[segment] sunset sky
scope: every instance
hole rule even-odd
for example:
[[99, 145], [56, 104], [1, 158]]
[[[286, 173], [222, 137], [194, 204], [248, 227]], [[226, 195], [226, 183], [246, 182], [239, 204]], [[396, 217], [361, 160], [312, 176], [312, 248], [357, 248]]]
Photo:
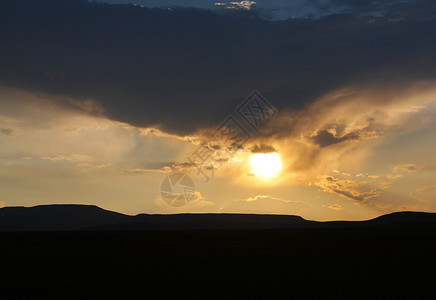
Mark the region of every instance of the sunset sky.
[[[28, 206], [59, 203], [90, 204], [127, 214], [201, 212], [224, 213], [267, 213], [299, 215], [314, 220], [363, 220], [396, 211], [436, 211], [436, 3], [432, 1], [353, 1], [331, 0], [271, 1], [233, 8], [217, 7], [213, 1], [157, 1], [112, 1], [108, 4], [78, 0], [0, 0], [0, 189], [0, 206]], [[209, 176], [208, 181], [198, 170], [200, 163], [193, 154], [207, 142], [230, 116], [248, 132], [247, 141], [232, 149], [232, 155], [216, 157], [213, 163], [200, 166]], [[181, 207], [170, 206], [161, 198], [161, 184], [168, 175], [176, 172], [187, 174], [196, 185], [192, 201]], [[254, 91], [274, 107], [274, 114], [254, 130], [236, 111]]]

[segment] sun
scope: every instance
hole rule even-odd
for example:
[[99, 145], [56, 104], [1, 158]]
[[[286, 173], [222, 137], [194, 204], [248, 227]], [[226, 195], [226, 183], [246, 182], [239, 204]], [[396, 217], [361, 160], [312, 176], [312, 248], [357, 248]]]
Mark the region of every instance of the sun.
[[280, 155], [277, 153], [268, 153], [266, 154], [261, 153], [257, 154], [253, 154], [250, 158], [251, 167], [252, 167], [251, 173], [265, 178], [273, 178], [278, 174], [282, 167], [282, 163], [280, 159]]

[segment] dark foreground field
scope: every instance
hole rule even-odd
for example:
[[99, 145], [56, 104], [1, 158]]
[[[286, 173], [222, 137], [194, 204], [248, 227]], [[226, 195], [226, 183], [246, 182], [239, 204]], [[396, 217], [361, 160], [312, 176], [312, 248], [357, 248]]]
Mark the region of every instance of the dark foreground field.
[[382, 229], [372, 228], [368, 229], [334, 229], [206, 230], [189, 231], [75, 232], [0, 233], [1, 255], [3, 262], [1, 266], [1, 298], [47, 299], [134, 298], [139, 295], [143, 299], [168, 298], [225, 299], [229, 298], [302, 299], [418, 299], [431, 298], [435, 285], [436, 229]]

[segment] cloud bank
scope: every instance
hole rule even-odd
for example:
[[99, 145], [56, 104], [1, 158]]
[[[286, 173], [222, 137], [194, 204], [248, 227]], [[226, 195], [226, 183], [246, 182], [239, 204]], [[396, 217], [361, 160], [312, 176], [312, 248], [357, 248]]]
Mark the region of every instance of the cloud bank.
[[[49, 95], [57, 102], [95, 114], [103, 114], [112, 119], [141, 127], [153, 127], [180, 135], [192, 134], [202, 128], [215, 126], [226, 116], [254, 89], [260, 90], [279, 110], [304, 108], [323, 96], [341, 88], [367, 83], [390, 84], [433, 79], [436, 75], [434, 52], [436, 42], [434, 36], [436, 25], [434, 4], [430, 1], [411, 1], [383, 7], [383, 16], [365, 16], [360, 12], [373, 6], [364, 1], [349, 2], [333, 1], [335, 5], [355, 7], [348, 13], [336, 14], [314, 19], [295, 19], [284, 21], [266, 21], [250, 13], [220, 14], [211, 11], [190, 8], [150, 9], [132, 5], [111, 5], [68, 0], [0, 0], [1, 33], [0, 80], [1, 85]], [[312, 138], [321, 146], [339, 142], [329, 131], [320, 131]], [[352, 134], [341, 138], [356, 139]], [[65, 102], [65, 96], [75, 101]]]

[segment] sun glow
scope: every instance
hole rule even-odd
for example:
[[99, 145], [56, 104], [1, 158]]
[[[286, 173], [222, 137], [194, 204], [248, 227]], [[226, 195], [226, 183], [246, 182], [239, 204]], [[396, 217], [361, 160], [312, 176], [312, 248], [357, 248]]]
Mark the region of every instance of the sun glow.
[[252, 168], [251, 173], [265, 178], [273, 178], [278, 174], [282, 167], [282, 163], [280, 159], [280, 155], [277, 153], [266, 153], [268, 154], [258, 153], [260, 154], [255, 154], [250, 157], [250, 161]]

